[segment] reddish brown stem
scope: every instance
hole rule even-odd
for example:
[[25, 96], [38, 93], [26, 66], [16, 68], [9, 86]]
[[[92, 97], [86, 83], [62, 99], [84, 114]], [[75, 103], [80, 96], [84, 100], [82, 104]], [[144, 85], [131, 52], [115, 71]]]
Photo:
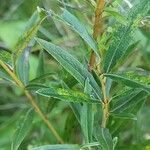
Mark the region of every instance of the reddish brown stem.
[[[105, 0], [98, 0], [96, 9], [95, 14], [95, 19], [93, 29], [93, 38], [97, 41], [98, 34], [99, 35], [103, 34], [102, 33], [103, 24], [102, 21], [102, 13], [104, 8], [105, 2]], [[96, 56], [93, 50], [90, 51], [92, 51], [91, 54], [89, 64], [89, 70], [91, 71], [93, 69], [96, 57]]]

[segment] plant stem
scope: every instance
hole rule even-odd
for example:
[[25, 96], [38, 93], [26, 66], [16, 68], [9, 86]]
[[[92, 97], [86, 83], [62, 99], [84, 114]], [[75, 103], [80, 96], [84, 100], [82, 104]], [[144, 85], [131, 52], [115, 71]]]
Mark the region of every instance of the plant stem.
[[108, 120], [109, 114], [109, 99], [107, 98], [106, 91], [106, 77], [103, 76], [103, 73], [100, 77], [100, 79], [102, 87], [103, 98], [102, 105], [103, 114], [102, 117], [102, 122], [101, 126], [102, 128], [106, 128], [107, 118]]
[[29, 101], [35, 110], [45, 123], [53, 134], [58, 141], [60, 143], [64, 143], [64, 142], [59, 135], [55, 129], [47, 118], [43, 113], [38, 106], [36, 102], [29, 92], [26, 90], [25, 91], [25, 86], [23, 84], [12, 71], [4, 62], [0, 60], [0, 64], [7, 73], [12, 77], [15, 82], [24, 92]]
[[[103, 111], [102, 122], [101, 127], [105, 128], [106, 126], [107, 120], [109, 116], [109, 100], [107, 99], [106, 90], [106, 77], [103, 76], [101, 66], [100, 68], [101, 62], [99, 62], [98, 69], [99, 69], [98, 71], [100, 75], [100, 79], [102, 87], [103, 99], [102, 103]], [[104, 8], [105, 2], [105, 0], [98, 0], [97, 3], [97, 5], [95, 13], [95, 20], [93, 30], [93, 39], [94, 37], [95, 41], [97, 41], [98, 35], [102, 35], [103, 31], [103, 27], [102, 14]], [[95, 63], [96, 55], [93, 50], [92, 50], [89, 63], [89, 71], [92, 71]]]
[[[93, 37], [97, 42], [97, 38], [99, 34], [102, 34], [102, 29], [103, 25], [102, 20], [102, 14], [105, 3], [105, 0], [98, 0], [96, 9], [95, 14], [95, 18], [93, 30]], [[96, 56], [93, 50], [92, 50], [90, 58], [89, 67], [90, 72], [93, 68], [95, 63]]]
[[[109, 116], [109, 101], [106, 94], [106, 77], [104, 77], [102, 71], [101, 66], [101, 62], [99, 62], [98, 67], [98, 74], [100, 74], [100, 79], [102, 88], [103, 98], [102, 105], [103, 105], [102, 107], [103, 111], [102, 122], [101, 127], [105, 128], [106, 126], [107, 120]], [[93, 30], [93, 37], [97, 42], [98, 35], [100, 34], [101, 36], [103, 32], [102, 29], [103, 31], [102, 27], [103, 28], [102, 13], [104, 8], [105, 2], [105, 0], [98, 0], [97, 3], [97, 5], [95, 13], [95, 20]], [[89, 67], [89, 71], [93, 70], [93, 69], [95, 62], [96, 56], [93, 50], [92, 50], [90, 58]]]

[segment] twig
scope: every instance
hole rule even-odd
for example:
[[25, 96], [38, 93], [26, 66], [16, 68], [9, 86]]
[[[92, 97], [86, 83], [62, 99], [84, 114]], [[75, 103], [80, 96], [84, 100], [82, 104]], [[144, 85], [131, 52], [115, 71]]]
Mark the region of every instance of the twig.
[[[97, 67], [96, 65], [98, 73], [99, 74], [102, 88], [103, 100], [102, 99], [103, 113], [101, 127], [104, 128], [106, 127], [107, 120], [109, 116], [109, 99], [107, 98], [106, 91], [106, 77], [103, 76], [101, 65], [101, 63], [100, 61]], [[105, 0], [98, 0], [97, 5], [97, 7], [95, 13], [95, 20], [93, 30], [93, 37], [97, 42], [98, 35], [102, 35], [103, 31], [102, 13], [104, 8], [105, 2]], [[95, 63], [96, 56], [93, 50], [92, 50], [90, 58], [89, 67], [89, 71], [92, 71]]]
[[106, 94], [106, 77], [103, 76], [103, 73], [100, 77], [100, 79], [102, 87], [103, 98], [102, 105], [103, 113], [102, 118], [102, 122], [101, 127], [104, 128], [106, 127], [107, 120], [109, 116], [109, 100]]
[[[102, 34], [102, 29], [103, 25], [102, 20], [102, 13], [104, 8], [105, 2], [105, 0], [98, 0], [97, 5], [97, 7], [95, 13], [95, 18], [93, 30], [93, 37], [97, 42], [97, 38], [99, 34]], [[89, 67], [90, 72], [92, 69], [93, 69], [96, 57], [96, 56], [93, 50], [92, 50], [90, 58]]]
[[57, 139], [59, 143], [64, 143], [64, 142], [59, 135], [55, 129], [47, 118], [46, 116], [45, 118], [45, 116], [36, 103], [34, 99], [27, 90], [26, 90], [24, 85], [23, 84], [12, 71], [4, 62], [0, 60], [0, 64], [5, 70], [13, 79], [18, 86], [19, 87], [23, 90], [26, 96], [31, 104], [34, 108], [35, 110], [45, 123], [56, 138]]

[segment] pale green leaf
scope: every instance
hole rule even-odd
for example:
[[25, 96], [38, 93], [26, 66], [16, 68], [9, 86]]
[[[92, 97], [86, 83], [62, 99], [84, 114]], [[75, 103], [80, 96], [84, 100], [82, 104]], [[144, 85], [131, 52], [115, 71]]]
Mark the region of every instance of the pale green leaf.
[[83, 93], [77, 91], [69, 90], [70, 89], [66, 90], [61, 88], [42, 88], [44, 89], [40, 89], [35, 93], [37, 93], [43, 96], [48, 97], [52, 97], [63, 101], [70, 102], [78, 102], [93, 103], [98, 103], [100, 102], [96, 99], [94, 99]]
[[12, 65], [11, 52], [12, 51], [4, 50], [0, 48], [0, 60], [1, 60], [6, 63], [10, 65], [11, 67]]
[[67, 144], [62, 144], [60, 145], [47, 145], [39, 147], [33, 148], [31, 149], [34, 150], [79, 150], [79, 149], [78, 145], [73, 145], [69, 144], [71, 145]]

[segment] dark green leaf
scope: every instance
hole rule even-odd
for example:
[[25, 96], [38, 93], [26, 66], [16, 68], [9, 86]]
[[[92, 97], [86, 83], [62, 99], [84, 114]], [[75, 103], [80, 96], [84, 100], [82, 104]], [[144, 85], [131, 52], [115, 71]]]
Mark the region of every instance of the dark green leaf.
[[22, 53], [18, 58], [16, 65], [16, 73], [21, 81], [26, 85], [28, 84], [29, 80], [29, 55], [31, 48], [32, 47], [28, 47], [24, 49]]
[[18, 42], [16, 46], [14, 56], [13, 54], [14, 61], [14, 65], [16, 73], [21, 81], [26, 85], [27, 83], [28, 85], [29, 77], [29, 55], [30, 51], [34, 44], [34, 40], [31, 39], [35, 36], [35, 35], [40, 27], [41, 24], [46, 17], [46, 13], [45, 15], [41, 15], [43, 10], [39, 8], [32, 16], [29, 21], [26, 27], [26, 29], [25, 31]]
[[78, 33], [83, 39], [94, 51], [97, 55], [99, 58], [99, 53], [97, 44], [92, 37], [88, 32], [85, 25], [82, 24], [78, 19], [79, 18], [77, 18], [72, 14], [68, 11], [64, 9], [63, 8], [63, 13], [59, 16], [57, 17], [59, 18], [64, 22], [68, 24], [68, 25], [72, 27], [72, 29]]
[[33, 116], [33, 109], [30, 109], [26, 112], [25, 110], [21, 116], [22, 117], [19, 121], [18, 123], [19, 125], [16, 131], [15, 132], [13, 140], [11, 147], [11, 150], [17, 150], [24, 139], [26, 135], [27, 135], [30, 130], [32, 126]]
[[[137, 80], [127, 78], [121, 75], [115, 74], [105, 74], [106, 77], [108, 77], [117, 82], [120, 82], [126, 85], [127, 86], [131, 87], [136, 88], [142, 89], [150, 93], [150, 86], [149, 85], [145, 85], [141, 83], [136, 81]], [[138, 75], [137, 76], [138, 78]]]
[[51, 43], [41, 39], [35, 39], [37, 40], [39, 44], [41, 44], [43, 48], [57, 60], [71, 75], [80, 83], [84, 86], [85, 82], [86, 79], [89, 78], [90, 84], [92, 86], [93, 90], [99, 99], [101, 99], [101, 92], [100, 88], [93, 77], [87, 69], [76, 59], [70, 54], [66, 51], [59, 47]]
[[33, 38], [40, 27], [41, 23], [42, 23], [46, 16], [46, 15], [41, 16], [42, 11], [43, 11], [42, 9], [38, 9], [38, 10], [34, 12], [34, 13], [31, 17], [28, 23], [24, 33], [23, 34], [17, 44], [15, 50], [14, 59], [14, 61], [15, 63], [18, 58], [20, 54], [21, 55], [23, 51], [28, 45], [32, 38]]
[[32, 83], [28, 84], [25, 88], [28, 90], [38, 90], [42, 88], [48, 88], [48, 86], [38, 83]]
[[125, 53], [132, 40], [132, 37], [134, 32], [138, 25], [138, 24], [141, 20], [147, 13], [150, 8], [150, 1], [148, 0], [144, 0], [133, 7], [129, 12], [127, 17], [128, 23], [127, 25], [120, 25], [116, 30], [113, 36], [113, 40], [108, 49], [106, 55], [104, 63], [104, 72], [109, 73], [112, 69], [116, 64], [121, 57], [124, 56]]
[[[85, 137], [85, 142], [87, 143], [92, 142], [92, 138], [93, 128], [94, 117], [93, 108], [91, 104], [87, 104], [85, 103], [81, 106], [80, 111], [80, 121], [81, 127]], [[91, 85], [89, 83], [89, 79], [87, 78], [85, 82], [84, 94], [85, 93], [89, 95], [91, 95], [92, 89]]]
[[4, 79], [8, 81], [13, 82], [12, 78], [2, 69], [0, 67], [0, 78]]
[[36, 75], [37, 78], [43, 75], [44, 75], [45, 72], [44, 67], [44, 54], [43, 50], [41, 51], [40, 52], [39, 57], [39, 61]]
[[99, 148], [102, 150], [112, 150], [113, 148], [113, 142], [110, 132], [109, 134], [109, 130], [105, 128], [95, 127], [94, 130], [95, 130], [94, 133], [96, 140], [99, 142], [100, 146]]
[[[143, 98], [148, 95], [146, 92], [138, 89], [139, 90], [131, 90], [131, 93], [129, 90], [129, 93], [125, 95], [119, 97], [115, 97], [117, 98], [117, 100], [114, 104], [113, 108], [111, 110], [111, 112], [115, 113], [113, 112], [119, 113], [117, 112], [122, 112], [127, 109], [130, 108], [131, 108], [137, 103], [140, 101], [143, 101]], [[114, 101], [113, 98], [112, 101]]]

